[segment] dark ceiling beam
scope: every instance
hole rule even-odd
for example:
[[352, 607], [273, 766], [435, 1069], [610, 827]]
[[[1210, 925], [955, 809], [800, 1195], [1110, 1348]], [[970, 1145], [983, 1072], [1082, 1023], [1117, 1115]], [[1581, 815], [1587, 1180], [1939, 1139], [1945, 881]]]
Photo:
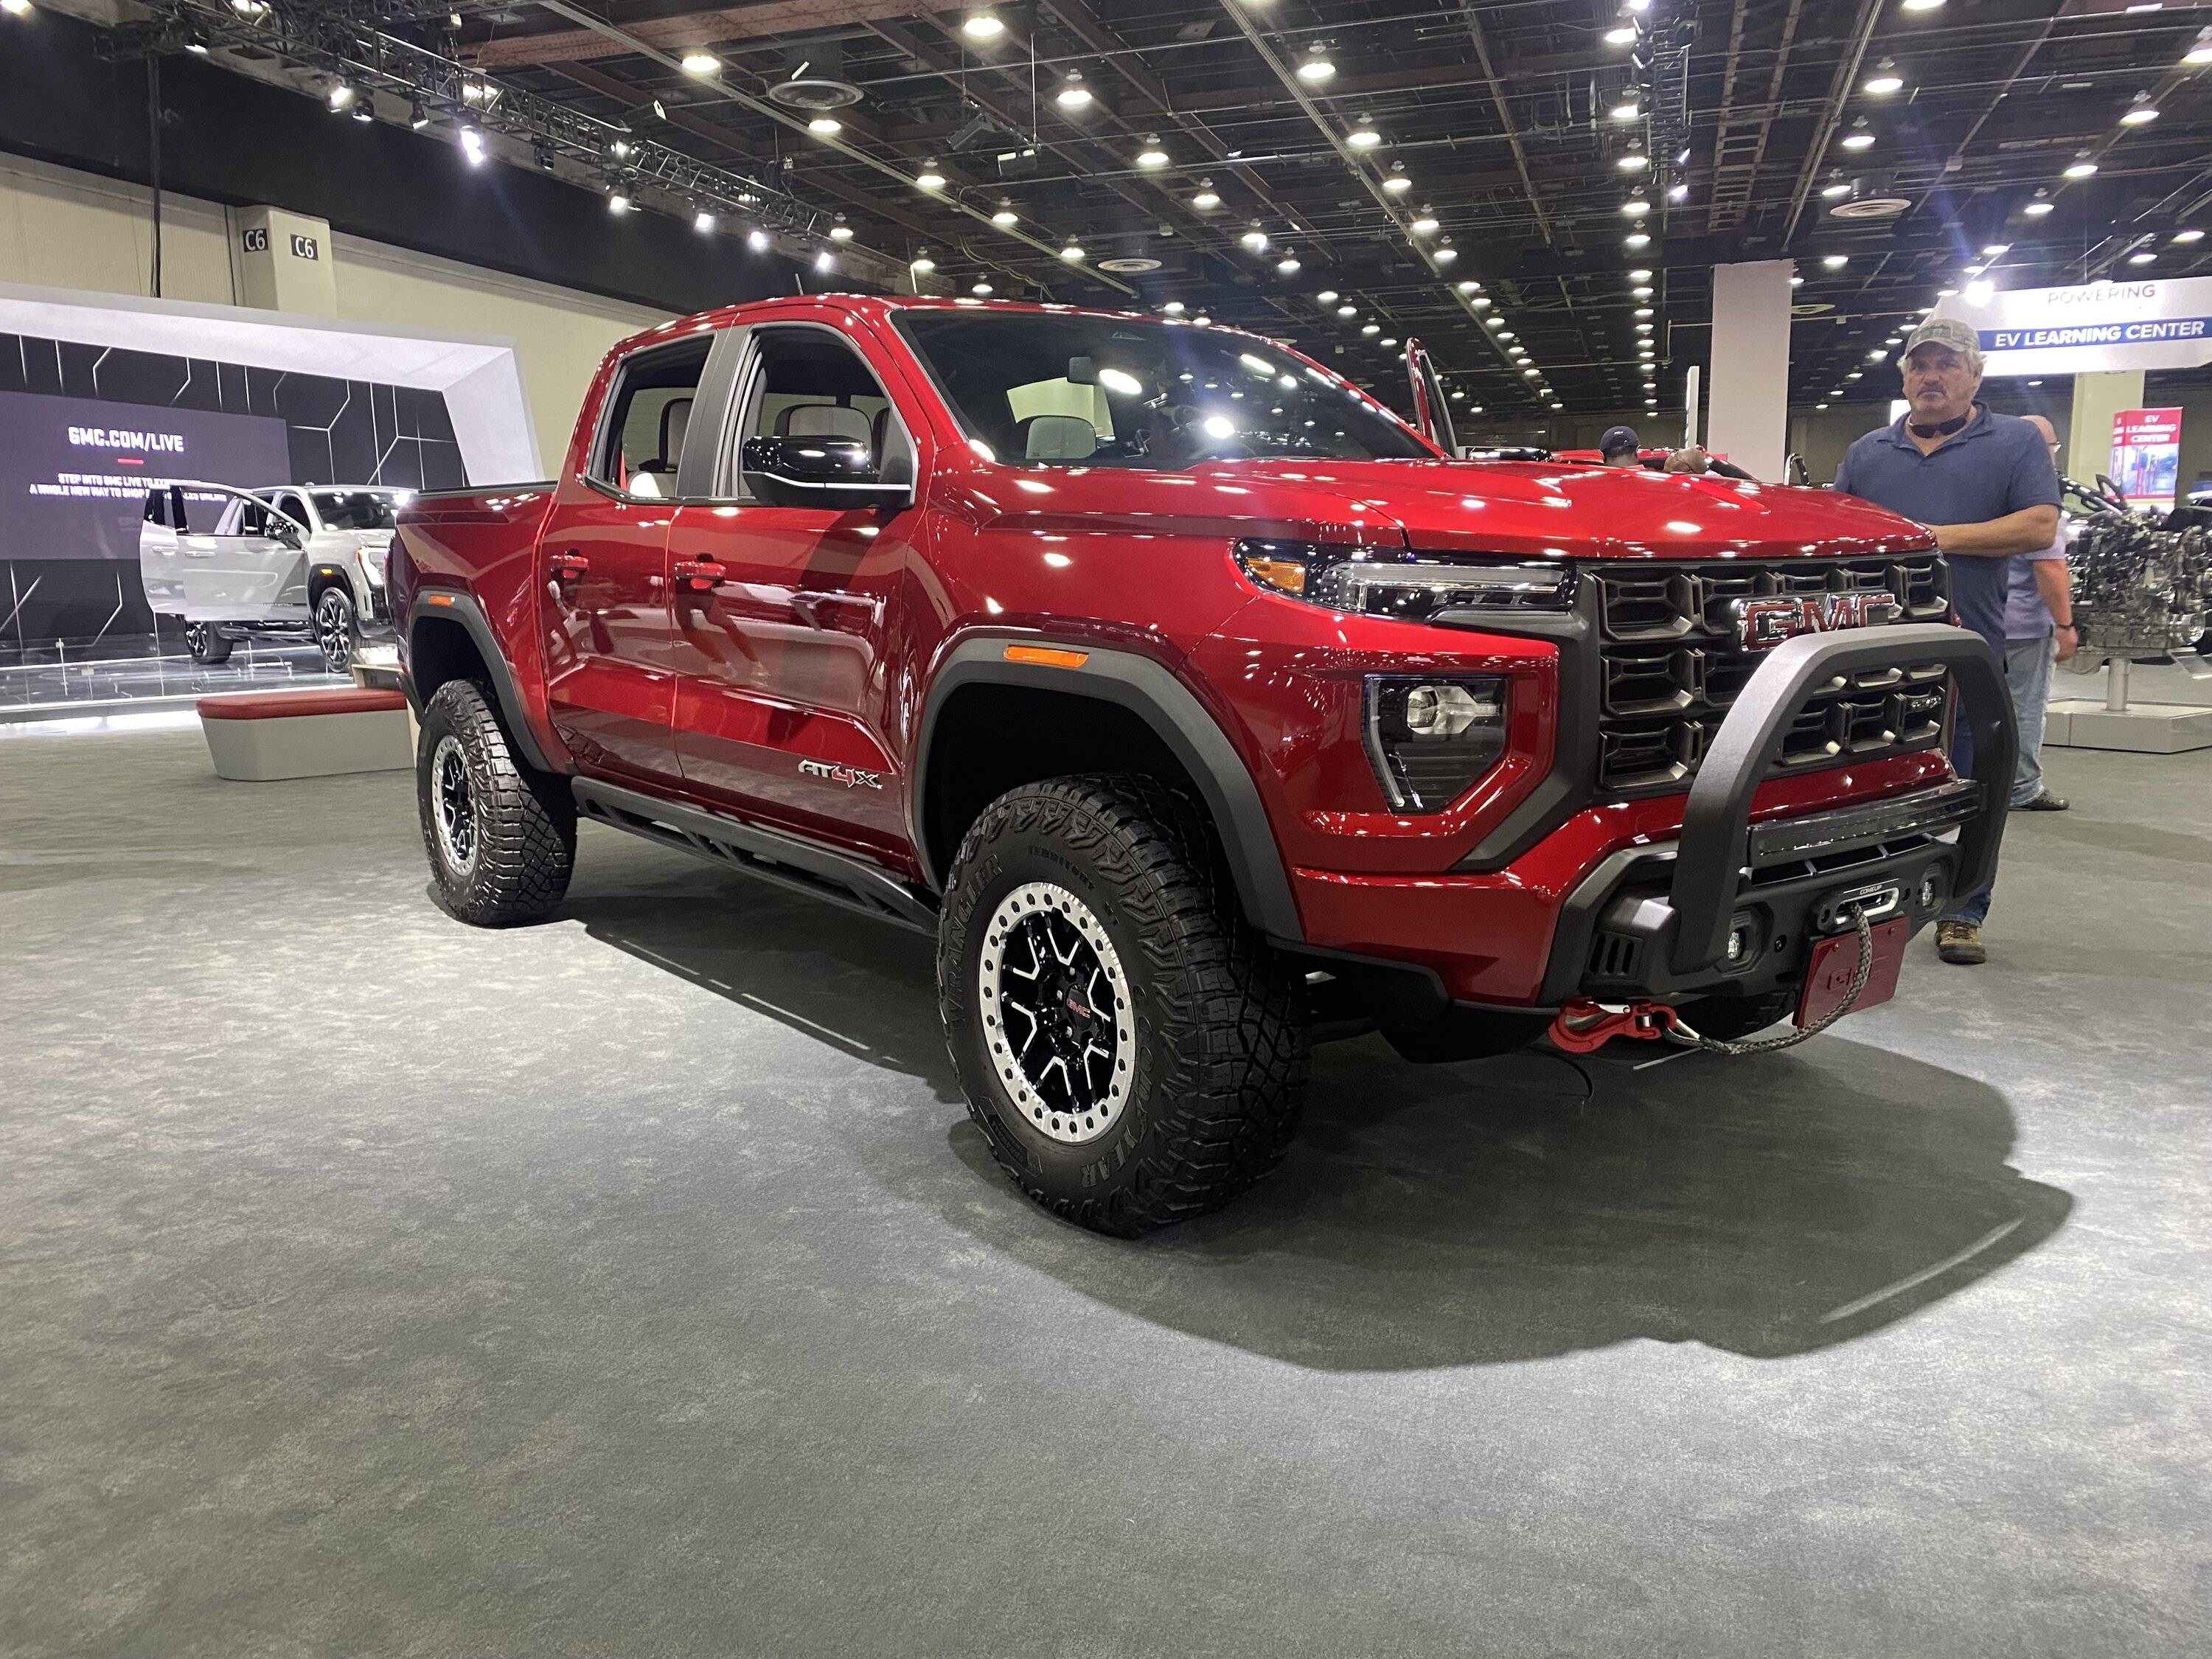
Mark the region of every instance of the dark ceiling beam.
[[[881, 19], [908, 17], [933, 10], [932, 0], [765, 0], [760, 4], [689, 12], [623, 22], [610, 17], [628, 34], [665, 52], [804, 33], [825, 28], [867, 24]], [[463, 49], [462, 58], [486, 70], [586, 61], [620, 55], [623, 49], [605, 35], [588, 28], [497, 37]]]
[[1531, 211], [1547, 246], [1556, 240], [1543, 210], [1540, 195], [1530, 171], [1527, 152], [1515, 123], [1489, 49], [1487, 39], [1474, 7], [1462, 0], [1458, 9], [1503, 133], [1508, 143]]

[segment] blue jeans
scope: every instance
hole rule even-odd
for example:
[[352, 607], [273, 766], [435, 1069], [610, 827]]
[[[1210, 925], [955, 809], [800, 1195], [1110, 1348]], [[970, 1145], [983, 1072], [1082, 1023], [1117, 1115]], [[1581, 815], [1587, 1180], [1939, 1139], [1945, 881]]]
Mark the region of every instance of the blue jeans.
[[2004, 653], [2004, 667], [2018, 725], [2019, 763], [2009, 801], [2016, 808], [2035, 799], [2044, 790], [2040, 757], [2056, 647], [2055, 635], [2037, 638], [2007, 640]]

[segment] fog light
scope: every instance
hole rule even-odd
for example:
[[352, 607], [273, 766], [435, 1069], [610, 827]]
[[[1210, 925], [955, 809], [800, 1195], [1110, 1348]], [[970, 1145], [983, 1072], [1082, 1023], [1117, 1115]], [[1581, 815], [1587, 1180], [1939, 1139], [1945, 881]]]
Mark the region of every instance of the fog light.
[[1749, 918], [1738, 918], [1732, 925], [1727, 943], [1725, 962], [1730, 966], [1739, 965], [1749, 957], [1755, 946], [1757, 934], [1756, 925]]
[[1918, 890], [1918, 906], [1923, 910], [1933, 910], [1936, 906], [1942, 895], [1942, 885], [1936, 872], [1932, 871], [1924, 876]]
[[1504, 755], [1506, 682], [1498, 677], [1447, 681], [1377, 676], [1366, 681], [1365, 734], [1371, 763], [1390, 806], [1401, 811], [1437, 811], [1466, 793]]
[[1459, 736], [1480, 720], [1495, 720], [1498, 711], [1495, 701], [1480, 701], [1462, 685], [1449, 684], [1415, 686], [1406, 695], [1405, 721], [1407, 730], [1416, 737], [1451, 738]]

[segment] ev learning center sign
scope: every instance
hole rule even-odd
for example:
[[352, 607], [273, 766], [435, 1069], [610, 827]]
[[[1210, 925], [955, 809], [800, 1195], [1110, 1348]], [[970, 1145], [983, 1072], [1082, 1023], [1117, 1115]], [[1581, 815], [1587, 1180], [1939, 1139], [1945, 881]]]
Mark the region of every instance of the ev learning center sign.
[[1989, 374], [1998, 377], [2191, 368], [2212, 363], [2212, 276], [2172, 280], [2103, 282], [2081, 286], [1994, 292], [1978, 301], [1955, 295], [1941, 305], [1936, 314], [1961, 319], [1977, 331]]

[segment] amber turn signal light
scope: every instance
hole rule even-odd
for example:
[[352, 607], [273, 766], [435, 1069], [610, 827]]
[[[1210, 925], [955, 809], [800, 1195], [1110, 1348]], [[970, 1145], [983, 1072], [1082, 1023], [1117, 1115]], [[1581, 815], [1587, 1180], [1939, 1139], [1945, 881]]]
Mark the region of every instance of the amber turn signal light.
[[1087, 652], [1024, 645], [1011, 644], [1004, 647], [1004, 659], [1009, 662], [1071, 669], [1080, 668], [1089, 659]]

